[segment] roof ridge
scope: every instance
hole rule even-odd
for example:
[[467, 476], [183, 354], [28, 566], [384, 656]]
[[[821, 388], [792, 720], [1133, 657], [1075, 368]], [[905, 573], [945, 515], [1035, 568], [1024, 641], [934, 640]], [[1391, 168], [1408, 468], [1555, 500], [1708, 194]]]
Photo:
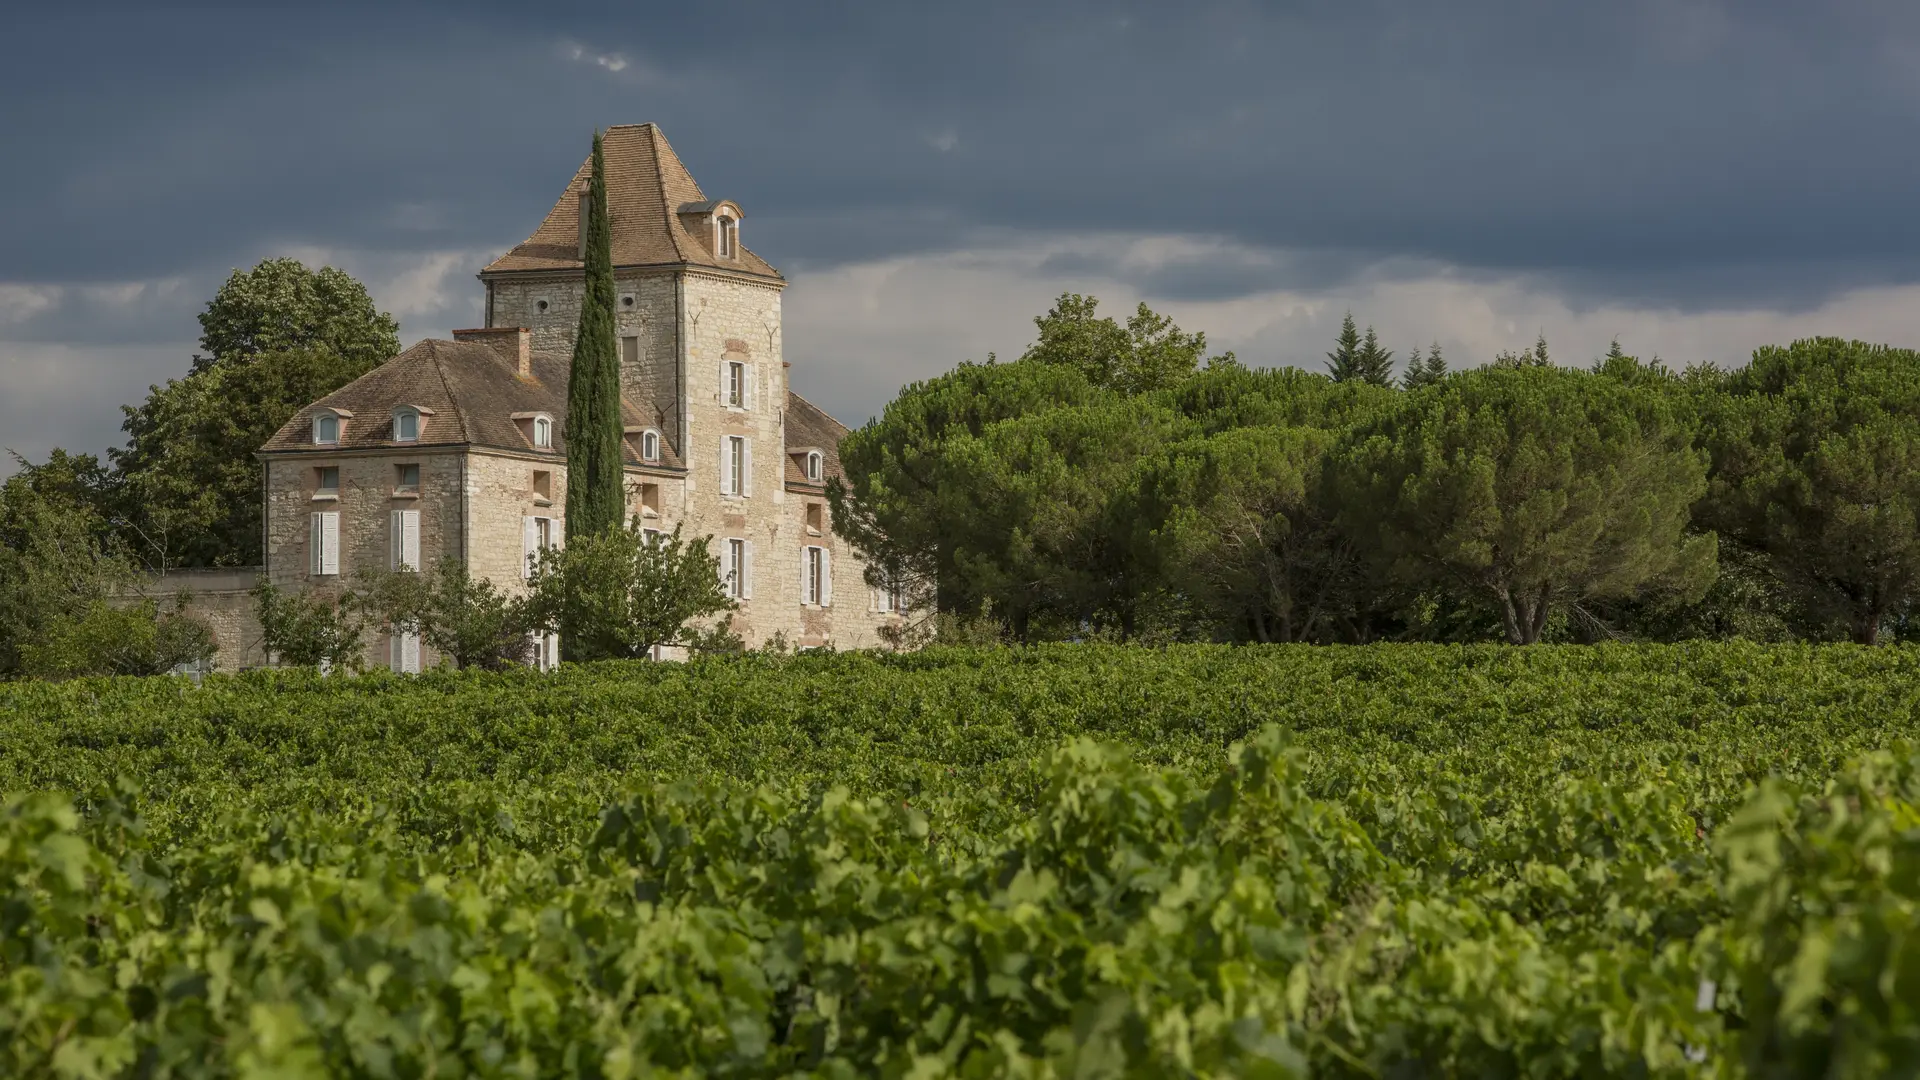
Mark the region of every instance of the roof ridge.
[[[460, 406], [460, 400], [453, 392], [447, 378], [447, 374], [440, 355], [440, 350], [436, 347], [431, 354], [434, 370], [449, 401], [455, 404], [454, 412], [458, 429], [458, 436], [461, 443], [470, 442], [464, 408]], [[492, 349], [486, 351], [492, 356]], [[441, 339], [422, 339], [437, 341]]]
[[[680, 263], [689, 262], [685, 251], [682, 247], [676, 231], [672, 226], [677, 208], [669, 204], [660, 149], [665, 144], [668, 154], [673, 152], [662, 131], [654, 123], [649, 122], [642, 127], [649, 129], [653, 140], [652, 153], [655, 183], [660, 192], [661, 204], [666, 217], [664, 222], [666, 235]], [[694, 179], [694, 188], [704, 196], [704, 192]]]
[[797, 399], [843, 430], [850, 433], [851, 429], [845, 424], [816, 404], [797, 392], [789, 388], [789, 395]]

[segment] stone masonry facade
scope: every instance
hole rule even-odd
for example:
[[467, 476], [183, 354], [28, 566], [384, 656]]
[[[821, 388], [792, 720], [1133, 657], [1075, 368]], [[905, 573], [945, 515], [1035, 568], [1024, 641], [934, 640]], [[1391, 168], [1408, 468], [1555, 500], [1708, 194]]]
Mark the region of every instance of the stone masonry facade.
[[[901, 617], [865, 582], [861, 559], [833, 529], [824, 486], [838, 468], [837, 443], [845, 429], [790, 391], [781, 335], [783, 277], [738, 244], [739, 207], [704, 200], [655, 127], [609, 130], [608, 183], [615, 238], [617, 334], [629, 449], [628, 508], [646, 527], [704, 537], [735, 585], [734, 628], [751, 647], [780, 638], [795, 647], [865, 648], [883, 645], [882, 631]], [[582, 264], [565, 242], [577, 224], [571, 187], [533, 237], [483, 270], [485, 328], [455, 333], [455, 342], [425, 342], [301, 412], [263, 449], [267, 577], [283, 589], [328, 589], [407, 558], [426, 571], [448, 554], [509, 591], [522, 590], [529, 538], [564, 536], [566, 465], [558, 434], [564, 427], [565, 375], [584, 293]], [[368, 647], [368, 666], [402, 666], [400, 639], [376, 634]], [[261, 660], [223, 649], [219, 666], [229, 669]], [[427, 668], [438, 659], [418, 647], [404, 662]], [[314, 544], [338, 543], [326, 567]], [[419, 428], [403, 442], [402, 413]]]

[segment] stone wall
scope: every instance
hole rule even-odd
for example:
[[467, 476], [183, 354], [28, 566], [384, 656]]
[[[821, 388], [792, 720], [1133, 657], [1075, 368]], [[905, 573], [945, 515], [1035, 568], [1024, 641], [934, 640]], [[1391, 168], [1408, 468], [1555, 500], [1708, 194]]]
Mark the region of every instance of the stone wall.
[[264, 570], [260, 567], [177, 570], [148, 578], [124, 598], [144, 596], [158, 601], [168, 608], [176, 597], [186, 597], [188, 614], [206, 621], [212, 627], [217, 651], [212, 666], [213, 671], [230, 673], [267, 665], [254, 599], [250, 593]]

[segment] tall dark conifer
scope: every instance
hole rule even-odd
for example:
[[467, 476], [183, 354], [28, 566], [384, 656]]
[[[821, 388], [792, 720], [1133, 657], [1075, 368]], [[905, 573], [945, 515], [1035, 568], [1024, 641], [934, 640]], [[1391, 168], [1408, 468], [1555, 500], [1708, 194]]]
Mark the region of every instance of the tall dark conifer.
[[585, 261], [585, 287], [570, 374], [568, 413], [565, 425], [568, 478], [565, 527], [568, 539], [603, 533], [621, 525], [624, 507], [622, 425], [615, 317], [616, 293], [612, 270], [602, 137], [596, 132], [593, 143]]

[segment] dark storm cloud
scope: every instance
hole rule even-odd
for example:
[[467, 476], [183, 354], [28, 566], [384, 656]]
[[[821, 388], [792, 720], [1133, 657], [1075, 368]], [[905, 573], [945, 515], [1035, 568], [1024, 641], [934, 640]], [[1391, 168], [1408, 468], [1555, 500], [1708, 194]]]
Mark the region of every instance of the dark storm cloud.
[[[24, 55], [0, 73], [0, 94], [29, 106], [0, 112], [7, 163], [0, 181], [0, 280], [118, 280], [232, 265], [234, 252], [283, 242], [395, 251], [508, 244], [522, 237], [554, 197], [592, 124], [657, 118], [706, 184], [746, 204], [762, 251], [814, 265], [957, 246], [982, 225], [1035, 231], [1111, 230], [1216, 234], [1244, 246], [1355, 252], [1325, 263], [1336, 276], [1381, 255], [1413, 255], [1471, 267], [1551, 272], [1594, 294], [1640, 294], [1645, 279], [1711, 303], [1753, 287], [1804, 298], [1841, 284], [1916, 277], [1920, 217], [1908, 209], [1920, 162], [1920, 18], [1915, 5], [1867, 2], [1710, 4], [1664, 0], [1605, 5], [1484, 0], [1477, 3], [1072, 6], [732, 5], [722, 9], [468, 4], [440, 9], [327, 5], [281, 12], [243, 6], [26, 15]], [[1231, 293], [1272, 283], [1215, 267], [1177, 287]]]

